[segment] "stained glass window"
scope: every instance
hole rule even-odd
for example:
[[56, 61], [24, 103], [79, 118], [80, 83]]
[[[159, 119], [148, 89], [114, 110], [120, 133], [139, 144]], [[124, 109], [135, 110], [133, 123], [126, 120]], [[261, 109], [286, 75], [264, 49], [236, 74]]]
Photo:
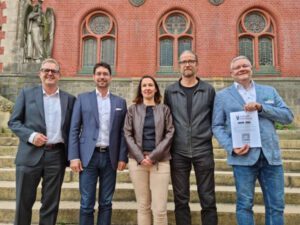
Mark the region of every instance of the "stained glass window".
[[110, 20], [108, 16], [99, 14], [92, 17], [89, 23], [90, 29], [91, 29], [93, 33], [98, 34], [104, 34], [108, 32], [110, 25]]
[[185, 17], [181, 14], [176, 13], [171, 15], [166, 19], [165, 23], [167, 31], [171, 33], [172, 34], [180, 34], [186, 29], [187, 25], [187, 21]]
[[84, 42], [83, 64], [84, 67], [93, 67], [95, 65], [97, 57], [96, 56], [96, 49], [97, 51], [96, 44], [96, 40], [92, 38], [91, 38], [84, 40]]
[[193, 39], [189, 38], [183, 37], [185, 38], [180, 38], [178, 42], [178, 47], [179, 51], [178, 52], [178, 57], [180, 56], [183, 51], [188, 50], [192, 50], [192, 40]]
[[158, 30], [159, 38], [158, 37], [159, 43], [159, 61], [158, 59], [159, 72], [178, 72], [178, 62], [180, 54], [185, 50], [192, 50], [193, 48], [194, 36], [194, 32], [192, 22], [189, 16], [182, 12], [178, 11], [172, 11], [165, 15], [161, 20], [159, 24]]
[[160, 40], [160, 66], [173, 66], [173, 41], [170, 39], [164, 39]]
[[243, 55], [247, 57], [250, 60], [252, 64], [254, 64], [253, 61], [253, 39], [249, 37], [241, 37], [239, 43], [239, 55]]
[[114, 69], [116, 60], [116, 28], [115, 23], [111, 16], [103, 12], [94, 12], [87, 16], [82, 25], [82, 55], [81, 53], [82, 61], [81, 72], [85, 74], [92, 74], [91, 68], [95, 65], [96, 62], [103, 61], [109, 63]]
[[112, 38], [105, 38], [107, 39], [102, 39], [102, 43], [101, 44], [102, 48], [101, 49], [101, 61], [102, 61], [106, 62], [112, 66], [116, 65], [115, 64], [115, 40]]
[[247, 56], [252, 63], [253, 64], [255, 73], [268, 74], [278, 74], [276, 67], [278, 63], [275, 56], [277, 54], [276, 47], [276, 29], [274, 21], [269, 14], [260, 9], [251, 9], [242, 16], [239, 22], [237, 27], [239, 35], [239, 54]]
[[273, 51], [272, 42], [271, 38], [267, 37], [261, 37], [259, 40], [259, 64], [264, 66], [267, 65], [273, 65]]
[[261, 13], [257, 12], [250, 12], [245, 18], [245, 19], [244, 23], [247, 30], [255, 33], [259, 33], [263, 31], [266, 25], [266, 22], [264, 17]]

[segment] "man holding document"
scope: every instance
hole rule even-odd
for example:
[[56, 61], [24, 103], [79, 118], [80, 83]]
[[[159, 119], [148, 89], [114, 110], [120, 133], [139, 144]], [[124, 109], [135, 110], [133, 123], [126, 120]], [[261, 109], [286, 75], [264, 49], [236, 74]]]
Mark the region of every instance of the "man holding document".
[[266, 209], [265, 216], [265, 225], [284, 225], [284, 179], [281, 155], [278, 137], [275, 130], [275, 122], [286, 124], [291, 123], [293, 119], [293, 114], [274, 88], [269, 86], [256, 84], [252, 79], [252, 66], [250, 61], [244, 56], [238, 56], [232, 60], [230, 67], [231, 75], [234, 80], [234, 84], [218, 92], [216, 96], [214, 104], [212, 128], [214, 135], [220, 144], [227, 152], [227, 164], [232, 165], [235, 180], [237, 200], [236, 212], [237, 222], [238, 225], [255, 225], [254, 220], [253, 211], [255, 183], [258, 178], [262, 190]]

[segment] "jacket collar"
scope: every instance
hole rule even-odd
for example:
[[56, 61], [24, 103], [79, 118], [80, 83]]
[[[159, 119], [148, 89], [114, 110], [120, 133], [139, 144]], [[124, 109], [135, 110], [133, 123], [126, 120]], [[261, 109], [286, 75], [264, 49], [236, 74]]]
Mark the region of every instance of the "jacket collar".
[[[198, 77], [195, 78], [198, 80], [198, 84], [196, 89], [195, 92], [201, 91], [205, 91], [206, 89], [204, 84], [202, 80]], [[185, 93], [182, 90], [180, 83], [182, 79], [181, 77], [175, 84], [174, 89], [173, 88], [172, 92], [178, 92]]]

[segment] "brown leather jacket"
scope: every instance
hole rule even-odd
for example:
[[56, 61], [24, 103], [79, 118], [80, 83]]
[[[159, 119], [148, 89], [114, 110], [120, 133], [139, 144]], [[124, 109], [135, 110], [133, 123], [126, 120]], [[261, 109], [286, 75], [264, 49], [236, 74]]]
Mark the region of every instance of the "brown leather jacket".
[[[152, 161], [156, 162], [169, 160], [171, 159], [170, 150], [173, 136], [174, 132], [174, 128], [171, 114], [169, 108], [163, 104], [159, 104], [153, 107], [153, 111], [155, 124], [155, 142], [156, 148], [150, 153], [149, 157]], [[146, 106], [143, 104], [134, 104], [129, 107], [125, 118], [124, 129], [124, 134], [127, 144], [130, 158], [134, 158], [139, 164], [144, 158], [142, 146], [144, 121], [146, 113]]]

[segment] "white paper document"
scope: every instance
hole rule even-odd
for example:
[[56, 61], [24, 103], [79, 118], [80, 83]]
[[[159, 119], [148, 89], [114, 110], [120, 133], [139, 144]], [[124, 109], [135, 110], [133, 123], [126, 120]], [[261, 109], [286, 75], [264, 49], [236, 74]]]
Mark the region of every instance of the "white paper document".
[[250, 112], [240, 111], [238, 112], [234, 112], [230, 113], [231, 125], [231, 129], [233, 145], [233, 148], [239, 148], [247, 144], [251, 147], [261, 147], [261, 141], [259, 125], [258, 115], [257, 111]]

